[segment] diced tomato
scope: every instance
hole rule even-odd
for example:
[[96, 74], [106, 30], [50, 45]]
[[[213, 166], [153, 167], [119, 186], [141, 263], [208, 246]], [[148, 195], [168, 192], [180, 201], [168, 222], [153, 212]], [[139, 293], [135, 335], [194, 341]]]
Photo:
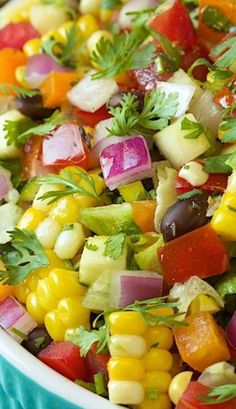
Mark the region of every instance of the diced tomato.
[[187, 280], [192, 276], [196, 275], [201, 278], [205, 278], [221, 274], [228, 270], [229, 266], [229, 261], [227, 253], [224, 247], [213, 228], [209, 225], [204, 226], [179, 237], [169, 242], [159, 249], [159, 256], [163, 274], [165, 280], [168, 285], [172, 285], [176, 282], [182, 282]]
[[50, 344], [38, 354], [38, 358], [47, 365], [74, 382], [75, 379], [79, 379], [87, 382], [89, 378], [89, 374], [87, 364], [85, 358], [80, 357], [80, 351], [79, 347], [68, 341], [62, 341], [58, 342], [53, 342]]
[[43, 165], [41, 157], [42, 153], [42, 144], [43, 138], [37, 136], [33, 136], [27, 144], [26, 144], [24, 148], [23, 165], [23, 179], [26, 180], [36, 176], [42, 176], [49, 173], [56, 173], [55, 169], [51, 167]]
[[129, 72], [129, 74], [133, 79], [137, 85], [138, 89], [142, 91], [151, 91], [156, 88], [158, 80], [159, 81], [167, 81], [172, 75], [173, 74], [167, 72], [163, 74], [158, 74], [156, 68], [156, 64], [152, 64], [146, 68], [134, 70]]
[[190, 50], [195, 47], [196, 43], [197, 37], [188, 12], [186, 8], [181, 0], [169, 0], [163, 9], [163, 12], [159, 12], [157, 15], [152, 18], [149, 24], [150, 28], [154, 30], [167, 37], [171, 41], [175, 42], [186, 51]]
[[211, 404], [206, 404], [201, 402], [201, 398], [205, 398], [203, 397], [208, 393], [210, 389], [204, 385], [198, 382], [195, 381], [190, 383], [188, 387], [182, 396], [176, 407], [176, 409], [228, 409], [235, 409], [236, 405], [236, 399], [233, 399], [230, 401], [222, 403], [217, 403], [213, 405]]
[[110, 115], [107, 108], [104, 104], [104, 106], [100, 108], [100, 109], [93, 113], [83, 111], [77, 108], [75, 109], [75, 113], [78, 117], [80, 121], [81, 121], [83, 125], [92, 126], [90, 127], [95, 127], [97, 123], [98, 123], [103, 120], [111, 118], [111, 113]]
[[76, 165], [81, 167], [87, 170], [88, 166], [88, 150], [83, 143], [79, 128], [77, 124], [71, 123], [60, 126], [55, 132], [54, 132], [49, 136], [44, 138], [42, 144], [42, 162], [44, 166], [48, 166], [53, 167], [57, 169], [61, 169], [67, 166]]
[[30, 39], [40, 37], [40, 35], [29, 22], [21, 22], [17, 23], [10, 23], [0, 30], [0, 49], [10, 47], [8, 48], [22, 49], [23, 45]]
[[91, 347], [86, 357], [86, 360], [90, 375], [92, 376], [92, 380], [93, 380], [93, 376], [98, 373], [102, 373], [107, 384], [108, 380], [108, 375], [107, 364], [110, 358], [110, 354], [98, 354], [97, 351], [97, 345], [96, 343], [91, 346]]
[[[210, 195], [213, 194], [223, 194], [225, 190], [227, 185], [228, 175], [224, 174], [210, 174], [208, 179], [206, 183], [200, 186], [198, 186], [198, 189], [202, 190], [208, 194]], [[194, 189], [195, 188], [184, 179], [177, 175], [176, 180], [176, 191], [177, 195], [180, 195]]]
[[[233, 94], [227, 87], [223, 87], [215, 96], [214, 98], [214, 102], [220, 105], [224, 108], [228, 108], [232, 106], [236, 101], [236, 95]], [[235, 85], [236, 87], [236, 84]]]

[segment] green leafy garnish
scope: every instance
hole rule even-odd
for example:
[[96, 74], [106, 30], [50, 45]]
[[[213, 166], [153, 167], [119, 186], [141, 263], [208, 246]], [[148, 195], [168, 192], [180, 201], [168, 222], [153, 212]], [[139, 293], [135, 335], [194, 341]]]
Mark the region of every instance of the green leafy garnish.
[[4, 84], [5, 83], [1, 83], [0, 86], [0, 91], [2, 94], [7, 96], [9, 93], [9, 91], [13, 91], [15, 93], [17, 97], [23, 98], [32, 97], [36, 95], [38, 95], [41, 93], [37, 90], [33, 90], [24, 88], [23, 87], [8, 83]]
[[236, 140], [236, 118], [225, 118], [221, 124], [220, 123], [219, 130], [223, 132], [225, 133], [221, 139], [221, 141], [226, 143], [229, 142], [235, 142]]
[[135, 311], [140, 313], [144, 319], [147, 325], [153, 326], [161, 324], [164, 324], [170, 327], [181, 326], [185, 326], [189, 325], [186, 322], [175, 319], [184, 314], [183, 313], [179, 313], [168, 315], [160, 316], [152, 314], [152, 310], [155, 310], [159, 308], [165, 308], [169, 307], [172, 308], [176, 308], [179, 304], [175, 302], [171, 303], [164, 302], [166, 301], [166, 297], [158, 297], [150, 299], [141, 301], [135, 301], [134, 303], [123, 308], [124, 311]]
[[126, 13], [126, 14], [131, 16], [132, 18], [131, 23], [134, 28], [141, 27], [145, 26], [146, 24], [149, 20], [152, 14], [155, 12], [155, 8], [149, 8], [139, 11], [130, 12]]
[[177, 199], [180, 200], [184, 200], [191, 199], [191, 198], [199, 195], [203, 195], [203, 191], [199, 189], [194, 189], [190, 191], [189, 191], [177, 196]]
[[220, 32], [228, 32], [232, 24], [231, 23], [229, 19], [223, 14], [221, 10], [216, 7], [214, 7], [208, 6], [203, 9], [202, 16], [203, 22], [209, 27], [215, 31]]
[[49, 261], [42, 246], [34, 233], [26, 230], [21, 230], [17, 228], [9, 233], [12, 240], [10, 244], [12, 249], [10, 252], [7, 247], [6, 252], [3, 245], [3, 252], [2, 259], [6, 269], [6, 271], [0, 271], [0, 281], [3, 281], [4, 284], [15, 285], [20, 284], [30, 273], [38, 268], [45, 267], [49, 265]]
[[181, 129], [184, 130], [189, 130], [190, 132], [183, 137], [186, 139], [197, 139], [204, 131], [204, 126], [198, 122], [192, 121], [189, 119], [185, 117], [182, 121], [181, 124]]
[[67, 336], [67, 339], [76, 345], [80, 346], [80, 353], [82, 357], [86, 356], [89, 351], [91, 347], [94, 343], [97, 343], [97, 348], [96, 352], [99, 353], [97, 354], [106, 352], [108, 345], [109, 337], [109, 333], [108, 326], [105, 324], [98, 329], [90, 331], [81, 326], [75, 330], [75, 334], [71, 334]]
[[27, 117], [14, 121], [6, 121], [3, 130], [7, 132], [5, 136], [8, 145], [15, 144], [18, 148], [24, 144], [34, 135], [40, 136], [50, 134], [60, 123], [60, 125], [66, 122], [68, 119], [66, 115], [56, 110], [49, 118], [45, 119], [44, 124], [37, 125], [34, 121]]
[[28, 340], [28, 335], [24, 333], [18, 329], [14, 327], [12, 327], [11, 330], [11, 332], [15, 334], [15, 335], [19, 337], [23, 340]]
[[122, 5], [122, 1], [120, 0], [102, 0], [102, 2], [100, 6], [103, 9], [113, 10]]
[[43, 347], [45, 343], [46, 339], [46, 337], [44, 336], [40, 336], [42, 337], [38, 337], [34, 339], [34, 343], [36, 348], [39, 349]]
[[222, 69], [230, 67], [235, 61], [236, 59], [236, 36], [235, 36], [225, 40], [224, 42], [216, 46], [211, 53], [212, 57], [217, 58], [217, 60], [215, 64], [216, 69]]
[[[39, 199], [42, 200], [50, 199], [49, 203], [52, 203], [61, 198], [68, 195], [72, 195], [77, 193], [83, 196], [90, 197], [96, 200], [99, 200], [99, 196], [98, 196], [93, 178], [85, 172], [78, 168], [73, 170], [73, 172], [69, 169], [63, 170], [63, 177], [58, 175], [51, 174], [41, 177], [37, 178], [37, 182], [41, 185], [48, 184], [56, 184], [62, 186], [63, 188], [59, 190], [53, 191], [49, 191], [43, 194]], [[79, 184], [75, 179], [79, 177], [81, 182], [85, 182], [86, 188]]]
[[98, 250], [98, 246], [96, 245], [91, 244], [87, 243], [86, 244], [85, 246], [88, 250], [93, 251], [97, 251]]
[[219, 173], [228, 174], [232, 172], [232, 171], [231, 167], [226, 163], [232, 156], [232, 154], [224, 154], [226, 155], [221, 155], [208, 157], [204, 158], [204, 165], [203, 170], [206, 172], [210, 174], [214, 173], [221, 174]]
[[207, 394], [200, 397], [198, 399], [207, 404], [217, 404], [229, 401], [235, 398], [236, 398], [236, 384], [225, 384], [227, 385], [223, 385], [217, 386], [210, 390]]
[[158, 130], [160, 130], [167, 126], [170, 118], [176, 114], [179, 101], [179, 93], [173, 93], [166, 95], [166, 93], [160, 89], [157, 89], [145, 94], [143, 110], [140, 112], [138, 109], [138, 102], [135, 95], [128, 93], [124, 95], [120, 103], [120, 106], [115, 108], [110, 108], [110, 112], [114, 118], [111, 126], [108, 130], [110, 135], [124, 136], [130, 134], [140, 134], [144, 136], [151, 136]]
[[1, 166], [10, 171], [11, 175], [11, 180], [15, 188], [19, 188], [18, 187], [22, 181], [21, 175], [22, 173], [22, 164], [20, 159], [9, 159], [7, 160], [0, 160], [0, 166]]
[[[165, 36], [159, 33], [154, 30], [150, 29], [149, 31], [154, 38], [157, 39], [166, 55], [167, 58], [164, 60], [164, 64], [168, 70], [169, 71], [176, 71], [180, 66], [182, 51], [182, 49], [178, 46], [172, 42]], [[161, 56], [162, 60], [165, 56]]]
[[104, 378], [104, 374], [100, 372], [94, 375], [94, 380], [96, 392], [97, 395], [107, 395], [107, 391], [105, 385]]
[[85, 382], [79, 379], [77, 379], [76, 378], [75, 383], [78, 385], [94, 393], [96, 393], [95, 385], [94, 384], [89, 382]]
[[84, 40], [79, 36], [78, 31], [76, 24], [73, 24], [66, 32], [66, 41], [63, 43], [58, 41], [52, 36], [45, 40], [42, 47], [44, 52], [50, 56], [55, 60], [56, 60], [58, 64], [68, 67], [72, 68], [76, 68], [78, 62], [78, 58], [84, 50], [85, 46]]
[[110, 78], [118, 75], [129, 70], [140, 69], [149, 66], [154, 60], [156, 52], [156, 45], [149, 43], [142, 45], [147, 35], [146, 29], [139, 30], [135, 30], [130, 33], [121, 33], [113, 35], [113, 39], [109, 39], [102, 37], [97, 44], [96, 49], [92, 54], [91, 62], [100, 69], [92, 77], [93, 79]]
[[105, 244], [105, 248], [104, 255], [113, 259], [114, 260], [118, 260], [121, 255], [122, 254], [125, 243], [126, 237], [125, 233], [122, 233], [122, 232], [115, 235], [111, 236], [106, 240]]

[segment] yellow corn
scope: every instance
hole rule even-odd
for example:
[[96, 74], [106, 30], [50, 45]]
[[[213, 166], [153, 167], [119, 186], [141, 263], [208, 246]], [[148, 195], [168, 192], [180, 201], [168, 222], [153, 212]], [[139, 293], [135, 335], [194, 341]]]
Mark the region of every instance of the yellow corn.
[[77, 202], [75, 198], [72, 195], [63, 197], [56, 202], [49, 213], [49, 217], [61, 224], [61, 225], [68, 224], [79, 221], [79, 211]]
[[95, 17], [91, 14], [86, 14], [79, 17], [79, 19], [77, 21], [77, 25], [81, 34], [82, 34], [85, 39], [87, 39], [95, 32], [99, 30], [99, 25]]
[[172, 367], [173, 363], [173, 359], [171, 354], [168, 350], [162, 349], [158, 347], [152, 347], [145, 357], [144, 359], [146, 368], [149, 371], [170, 371]]
[[160, 394], [156, 400], [153, 400], [145, 399], [140, 405], [136, 406], [136, 409], [171, 409], [172, 405], [171, 406], [171, 402], [167, 394]]
[[147, 327], [142, 316], [137, 312], [132, 312], [134, 311], [130, 312], [115, 312], [110, 314], [109, 317], [110, 331], [112, 335], [119, 334], [139, 335], [143, 335]]
[[144, 336], [146, 342], [149, 348], [153, 346], [158, 345], [159, 348], [163, 348], [168, 350], [172, 347], [173, 343], [173, 337], [171, 329], [165, 326], [158, 326], [148, 327], [148, 328]]
[[102, 9], [102, 7], [99, 12], [99, 16], [102, 23], [106, 24], [110, 22], [113, 14], [113, 10], [106, 9]]
[[220, 309], [216, 302], [215, 303], [214, 299], [204, 294], [199, 294], [191, 303], [189, 309], [189, 313], [192, 314], [199, 312], [211, 312], [209, 313], [214, 314], [219, 311], [220, 311]]
[[44, 219], [46, 215], [46, 213], [38, 209], [32, 208], [28, 208], [23, 215], [19, 221], [17, 227], [20, 229], [26, 229], [32, 231], [34, 231], [38, 226]]
[[108, 369], [109, 379], [112, 380], [122, 380], [135, 381], [139, 382], [143, 379], [145, 371], [145, 367], [143, 362], [142, 360], [137, 358], [119, 357], [115, 357], [110, 359], [108, 365]]
[[15, 77], [18, 82], [22, 87], [29, 88], [29, 85], [26, 80], [26, 66], [20, 66], [16, 68], [15, 73]]
[[62, 225], [58, 222], [49, 217], [46, 217], [38, 226], [36, 230], [35, 231], [36, 236], [41, 244], [45, 249], [53, 249], [56, 242], [58, 236], [62, 228]]
[[23, 47], [23, 51], [26, 56], [26, 57], [30, 57], [37, 54], [41, 53], [42, 49], [42, 40], [39, 38], [34, 38], [30, 40], [29, 40], [25, 43]]

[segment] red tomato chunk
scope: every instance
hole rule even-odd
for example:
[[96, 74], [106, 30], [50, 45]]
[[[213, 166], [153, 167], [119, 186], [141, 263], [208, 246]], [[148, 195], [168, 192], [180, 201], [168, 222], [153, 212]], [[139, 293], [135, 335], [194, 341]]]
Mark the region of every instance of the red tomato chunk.
[[9, 48], [22, 49], [25, 43], [30, 39], [40, 37], [39, 33], [35, 30], [33, 26], [28, 22], [22, 22], [18, 23], [11, 23], [7, 25], [2, 29], [0, 31], [0, 49], [7, 48]]

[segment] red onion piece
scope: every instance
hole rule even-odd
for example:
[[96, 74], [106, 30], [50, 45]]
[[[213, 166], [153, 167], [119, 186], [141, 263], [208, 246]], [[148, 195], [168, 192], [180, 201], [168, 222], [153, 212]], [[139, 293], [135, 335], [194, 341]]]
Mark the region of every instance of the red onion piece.
[[234, 314], [231, 319], [226, 328], [225, 332], [226, 338], [228, 342], [232, 347], [232, 348], [236, 350], [236, 312], [234, 312]]
[[10, 178], [10, 172], [5, 169], [1, 167], [0, 168], [0, 200], [2, 200], [9, 192], [12, 188], [12, 184]]
[[108, 146], [109, 146], [120, 141], [120, 137], [114, 136], [110, 136], [112, 137], [108, 137], [104, 138], [97, 143], [91, 150], [89, 160], [89, 168], [92, 169], [100, 166], [100, 155], [103, 150], [104, 149]]
[[120, 138], [118, 142], [112, 144], [103, 149], [100, 155], [100, 162], [104, 178], [107, 185], [110, 190], [114, 190], [121, 185], [133, 182], [140, 179], [151, 177], [153, 172], [152, 164], [150, 154], [144, 137], [137, 135], [124, 138]]
[[61, 66], [59, 66], [53, 58], [46, 54], [37, 54], [32, 56], [28, 59], [28, 61], [26, 67], [26, 80], [28, 84], [29, 84], [31, 88], [36, 88], [40, 86], [45, 79], [50, 73], [51, 71], [64, 72], [71, 72], [71, 70], [65, 67]]
[[148, 271], [121, 271], [113, 274], [111, 282], [110, 293], [110, 303], [112, 307], [123, 307], [133, 303], [134, 301], [139, 300], [144, 300], [161, 296], [163, 288], [163, 277], [157, 273]]

